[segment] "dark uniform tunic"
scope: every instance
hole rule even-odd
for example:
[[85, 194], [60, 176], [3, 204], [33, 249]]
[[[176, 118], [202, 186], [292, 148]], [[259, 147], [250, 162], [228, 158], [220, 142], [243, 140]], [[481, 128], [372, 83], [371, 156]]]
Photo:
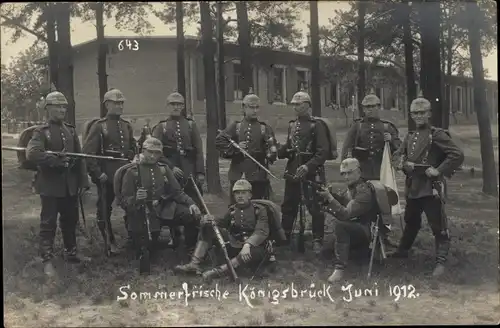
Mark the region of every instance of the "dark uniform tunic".
[[[219, 228], [224, 240], [229, 240], [230, 244], [228, 248], [228, 253], [230, 257], [237, 256], [245, 243], [249, 243], [251, 246], [250, 250], [251, 254], [251, 262], [260, 262], [265, 255], [265, 242], [269, 236], [269, 223], [266, 208], [257, 204], [248, 203], [247, 205], [241, 206], [238, 204], [231, 205], [228, 212], [221, 218], [216, 219], [216, 224]], [[212, 226], [203, 226], [200, 236], [200, 239], [213, 244], [215, 237]], [[238, 263], [244, 263], [240, 258]]]
[[[301, 117], [295, 120], [290, 121], [287, 140], [285, 144], [278, 150], [278, 158], [287, 158], [286, 172], [292, 175], [296, 173], [297, 168], [304, 164], [308, 166], [308, 172], [305, 178], [309, 180], [322, 183], [325, 182], [325, 175], [324, 164], [328, 155], [328, 141], [327, 132], [322, 124], [311, 117]], [[324, 216], [320, 209], [320, 204], [321, 200], [314, 191], [308, 184], [301, 183], [287, 179], [285, 182], [285, 191], [283, 203], [281, 207], [282, 213], [282, 226], [289, 239], [292, 232], [294, 222], [296, 218], [300, 201], [301, 189], [302, 184], [306, 205], [309, 212], [312, 216], [312, 226], [313, 238], [322, 240], [324, 232]]]
[[[267, 173], [263, 170], [249, 158], [232, 146], [225, 136], [228, 136], [237, 143], [247, 141], [247, 152], [266, 168], [270, 167], [268, 156], [271, 147], [276, 146], [276, 140], [272, 128], [263, 122], [256, 120], [250, 120], [245, 118], [240, 122], [236, 121], [231, 124], [216, 137], [216, 146], [223, 158], [231, 159], [228, 175], [231, 191], [235, 182], [245, 174], [245, 179], [251, 183], [252, 187], [252, 199], [269, 199], [269, 187], [270, 181]], [[231, 192], [231, 204], [236, 203], [233, 195]], [[271, 162], [276, 159], [271, 158]]]
[[[349, 157], [356, 157], [360, 163], [363, 178], [370, 180], [380, 180], [380, 171], [385, 143], [384, 138], [384, 133], [387, 132], [391, 134], [390, 149], [392, 154], [400, 147], [401, 142], [397, 128], [391, 122], [375, 118], [364, 118], [357, 121], [352, 125], [347, 134], [343, 145], [342, 154], [342, 160]], [[356, 150], [356, 147], [362, 148], [367, 150]]]
[[376, 220], [377, 210], [376, 199], [370, 187], [367, 182], [362, 179], [359, 182], [349, 187], [340, 194], [334, 194], [334, 200], [330, 203], [323, 206], [323, 210], [329, 213], [325, 223], [328, 232], [333, 232], [335, 243], [336, 268], [343, 269], [347, 266], [348, 257], [350, 248], [368, 247], [370, 242], [370, 223]]
[[[171, 116], [164, 121], [159, 122], [152, 130], [152, 136], [162, 141], [163, 147], [163, 154], [168, 161], [170, 166], [175, 166], [183, 171], [186, 180], [191, 174], [196, 182], [200, 193], [202, 193], [202, 186], [197, 180], [197, 174], [205, 174], [203, 148], [201, 136], [196, 124], [194, 120], [182, 116], [176, 117]], [[195, 201], [199, 208], [202, 209], [201, 201], [198, 197], [195, 189], [189, 179], [181, 182], [184, 188], [184, 192]], [[186, 244], [190, 247], [195, 246], [198, 234], [198, 230], [193, 227], [189, 226], [184, 229]]]
[[74, 126], [68, 124], [49, 121], [47, 124], [41, 126], [34, 130], [33, 135], [27, 146], [27, 159], [34, 162], [38, 167], [34, 185], [36, 192], [40, 194], [42, 207], [41, 213], [40, 236], [40, 247], [42, 256], [46, 261], [53, 256], [53, 246], [57, 225], [57, 217], [60, 213], [60, 223], [65, 249], [70, 252], [76, 251], [76, 228], [78, 220], [78, 189], [87, 187], [88, 183], [85, 162], [80, 159], [71, 158], [67, 169], [59, 156], [46, 153], [47, 150], [56, 151], [63, 151], [81, 153], [81, 146]]
[[[144, 241], [147, 236], [147, 229], [145, 215], [145, 209], [149, 214], [149, 228], [155, 241], [158, 237], [160, 229], [162, 225], [175, 226], [184, 225], [185, 228], [190, 227], [198, 228], [197, 218], [190, 214], [189, 207], [195, 203], [192, 199], [183, 192], [178, 182], [175, 178], [171, 170], [166, 165], [154, 164], [138, 164], [127, 169], [124, 174], [122, 188], [121, 192], [123, 201], [122, 205], [125, 209], [129, 218], [129, 226], [136, 240]], [[140, 186], [148, 191], [147, 201], [142, 202], [136, 201], [136, 192]], [[160, 201], [156, 207], [151, 206], [153, 201]], [[147, 203], [147, 208], [141, 206]]]
[[[436, 240], [437, 254], [437, 261], [443, 263], [446, 259], [448, 253], [450, 242], [444, 205], [444, 199], [440, 189], [444, 181], [443, 176], [451, 176], [456, 169], [463, 163], [464, 155], [444, 130], [426, 125], [407, 135], [393, 160], [403, 163], [407, 161], [419, 164], [429, 165], [436, 168], [442, 175], [436, 178], [428, 178], [422, 170], [416, 170], [409, 172], [403, 169], [406, 175], [406, 196], [405, 219], [406, 224], [400, 246], [404, 250], [410, 249], [421, 227], [421, 215], [424, 211]], [[435, 195], [432, 189], [435, 189], [439, 194]]]
[[[131, 123], [116, 115], [108, 115], [107, 117], [99, 120], [92, 125], [89, 132], [83, 148], [83, 153], [133, 159], [137, 149], [135, 140], [133, 136], [133, 128]], [[108, 224], [110, 241], [114, 242], [110, 218], [112, 210], [112, 204], [115, 197], [113, 187], [113, 183], [114, 175], [117, 169], [126, 164], [125, 161], [108, 161], [93, 159], [87, 159], [87, 163], [89, 174], [93, 181], [96, 182], [98, 191], [97, 210], [97, 218], [101, 225], [108, 219]], [[103, 215], [101, 206], [103, 189], [105, 187], [107, 211]], [[108, 178], [105, 184], [98, 183], [99, 177], [104, 172]], [[125, 223], [127, 226], [127, 220], [125, 217]]]

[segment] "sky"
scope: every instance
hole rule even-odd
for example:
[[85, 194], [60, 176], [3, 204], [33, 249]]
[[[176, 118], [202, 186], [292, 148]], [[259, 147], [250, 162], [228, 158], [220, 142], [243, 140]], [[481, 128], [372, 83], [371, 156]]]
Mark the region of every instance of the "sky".
[[[34, 43], [35, 37], [27, 34], [14, 44], [10, 43], [10, 30], [0, 26], [1, 48], [1, 64], [7, 64], [14, 57]], [[72, 19], [72, 32], [71, 36], [72, 44], [75, 45], [92, 39], [96, 37], [95, 27], [91, 22], [83, 23], [78, 19]], [[319, 17], [319, 25], [328, 25], [328, 19], [335, 16], [334, 10], [348, 10], [350, 6], [347, 1], [319, 1], [318, 5]], [[489, 72], [488, 78], [496, 81], [498, 80], [497, 71], [497, 48], [483, 59], [483, 65]], [[150, 35], [175, 35], [175, 26], [167, 26], [151, 13], [150, 21], [155, 28]], [[114, 20], [105, 21], [106, 26], [105, 31], [105, 36], [132, 36], [135, 34], [127, 30], [119, 31], [114, 26]], [[301, 22], [297, 25], [306, 30], [309, 22], [309, 11], [305, 10], [302, 15]], [[191, 26], [185, 26], [185, 35], [196, 35], [197, 27], [193, 25]], [[153, 4], [157, 6], [160, 4]]]

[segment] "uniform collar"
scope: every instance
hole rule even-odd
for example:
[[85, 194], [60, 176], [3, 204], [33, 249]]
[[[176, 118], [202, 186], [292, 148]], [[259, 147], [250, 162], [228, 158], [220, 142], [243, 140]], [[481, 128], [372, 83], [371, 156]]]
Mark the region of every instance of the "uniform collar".
[[178, 121], [182, 120], [183, 116], [182, 115], [178, 116], [175, 116], [169, 115], [169, 119], [171, 120]]
[[380, 118], [376, 117], [364, 117], [364, 119], [363, 120], [367, 122], [375, 122], [380, 121]]
[[245, 116], [243, 119], [243, 120], [248, 122], [249, 123], [254, 123], [258, 121], [258, 118], [250, 118]]
[[302, 116], [298, 116], [297, 119], [298, 121], [303, 122], [310, 121], [311, 117], [308, 113], [307, 115]]
[[243, 210], [249, 207], [250, 207], [251, 203], [250, 201], [249, 203], [242, 205], [241, 205], [237, 203], [235, 203], [235, 208], [238, 209]]
[[424, 131], [430, 129], [430, 125], [428, 124], [424, 124], [426, 125], [418, 126], [416, 127], [416, 131]]
[[107, 119], [112, 120], [119, 120], [121, 116], [116, 114], [107, 114]]
[[63, 121], [53, 119], [49, 119], [49, 124], [52, 124], [61, 126], [63, 125]]

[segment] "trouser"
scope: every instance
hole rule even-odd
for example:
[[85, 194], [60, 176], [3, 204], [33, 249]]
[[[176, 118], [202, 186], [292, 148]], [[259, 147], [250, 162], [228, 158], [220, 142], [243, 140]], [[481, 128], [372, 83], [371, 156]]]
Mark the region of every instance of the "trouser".
[[416, 238], [421, 227], [422, 216], [422, 212], [425, 212], [430, 227], [435, 238], [436, 256], [436, 263], [442, 263], [446, 262], [450, 246], [450, 238], [449, 234], [446, 214], [444, 210], [444, 206], [439, 197], [429, 196], [415, 199], [407, 199], [404, 218], [405, 222], [405, 226], [402, 237], [400, 242], [399, 249], [403, 251], [408, 251], [412, 246]]
[[[292, 233], [294, 221], [296, 220], [300, 202], [301, 202], [301, 183], [289, 180], [285, 180], [285, 187], [284, 200], [281, 207], [282, 215], [282, 226], [289, 240]], [[324, 235], [324, 226], [325, 218], [320, 209], [320, 205], [322, 201], [311, 186], [303, 183], [304, 199], [308, 210], [312, 217], [312, 229], [313, 239], [318, 240], [322, 240]]]
[[368, 249], [370, 242], [370, 226], [355, 222], [335, 220], [334, 227], [334, 253], [336, 262], [335, 264], [335, 268], [344, 270], [347, 265], [349, 257], [349, 253], [351, 249], [361, 249], [365, 248]]
[[[260, 244], [262, 245], [256, 246], [250, 246], [250, 253], [251, 257], [250, 261], [245, 263], [247, 265], [257, 264], [262, 261], [266, 254], [265, 243]], [[200, 229], [199, 240], [207, 242], [211, 246], [215, 242], [219, 248], [220, 246], [217, 240], [215, 233], [211, 225], [205, 225]], [[236, 258], [240, 264], [243, 263], [243, 259], [241, 258], [240, 253], [243, 245], [240, 247], [233, 245], [228, 244], [227, 247], [229, 258]], [[229, 240], [229, 234], [228, 230], [223, 228], [219, 228], [220, 233], [225, 241]]]
[[[194, 225], [184, 225], [184, 231], [185, 243], [188, 248], [195, 247], [197, 241], [198, 231], [198, 224]], [[195, 188], [190, 178], [184, 186], [184, 191], [196, 204], [199, 208], [201, 212], [206, 214], [203, 206], [202, 202], [198, 196]], [[197, 183], [198, 190], [202, 196], [203, 194], [202, 186]], [[189, 215], [189, 210], [187, 212]]]
[[40, 252], [43, 260], [45, 261], [50, 260], [53, 256], [53, 247], [57, 226], [57, 220], [58, 214], [60, 214], [59, 221], [64, 243], [65, 250], [69, 252], [75, 252], [77, 247], [76, 238], [76, 229], [78, 221], [78, 196], [55, 197], [44, 196], [40, 195], [42, 208], [41, 210], [40, 237]]
[[[251, 183], [252, 187], [252, 199], [269, 199], [270, 195], [269, 194], [269, 187], [270, 183], [267, 179], [267, 181], [248, 181]], [[236, 181], [231, 181], [230, 184], [230, 200], [231, 204], [232, 204], [236, 203], [232, 190], [233, 187]]]
[[[103, 184], [99, 183], [96, 184], [98, 192], [98, 197], [96, 205], [97, 207], [97, 212], [96, 216], [98, 225], [101, 232], [104, 231], [105, 223], [106, 219], [108, 230], [107, 228], [107, 233], [109, 237], [110, 242], [115, 243], [115, 235], [114, 237], [111, 221], [112, 206], [115, 196], [112, 182], [107, 181]], [[106, 200], [105, 198], [106, 206], [106, 211], [103, 215], [103, 208], [102, 204], [103, 198], [102, 196], [103, 192], [103, 188], [105, 188]], [[126, 214], [123, 218], [126, 229], [128, 233], [129, 237], [131, 237], [130, 232], [128, 225], [128, 219]]]

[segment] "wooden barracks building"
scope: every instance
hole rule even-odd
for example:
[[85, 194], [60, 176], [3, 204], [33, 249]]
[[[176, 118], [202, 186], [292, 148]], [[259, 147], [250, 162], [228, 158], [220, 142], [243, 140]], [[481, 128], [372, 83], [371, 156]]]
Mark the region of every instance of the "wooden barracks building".
[[[176, 36], [149, 37], [106, 37], [109, 47], [107, 58], [108, 87], [122, 90], [126, 98], [124, 116], [132, 121], [136, 129], [140, 128], [148, 117], [153, 124], [165, 117], [165, 101], [168, 94], [176, 89], [177, 80], [176, 57]], [[288, 120], [293, 118], [292, 108], [287, 105], [295, 92], [299, 90], [301, 85], [310, 85], [310, 57], [306, 52], [276, 51], [264, 48], [253, 48], [253, 90], [261, 99], [261, 117], [275, 128], [279, 129], [286, 128]], [[97, 44], [96, 39], [74, 46], [74, 83], [77, 126], [91, 118], [99, 116], [99, 98], [97, 68]], [[204, 78], [202, 57], [198, 38], [185, 36], [186, 106], [193, 114], [198, 124], [205, 129]], [[404, 126], [406, 121], [405, 110], [407, 106], [405, 98], [404, 78], [395, 78], [377, 79], [376, 92], [382, 102], [382, 116]], [[238, 45], [229, 43], [225, 45], [226, 109], [229, 121], [240, 117], [242, 93], [239, 87], [241, 79], [241, 67], [238, 57]], [[326, 82], [321, 84], [321, 103], [323, 116], [337, 118], [337, 125], [344, 126], [346, 122], [346, 114], [340, 108], [347, 108], [356, 102], [356, 91], [354, 87], [347, 87], [340, 82]], [[451, 89], [452, 100], [450, 106], [457, 109], [456, 117], [460, 121], [475, 121], [472, 86], [472, 79], [460, 77], [450, 77], [447, 82], [447, 87]], [[496, 81], [487, 81], [487, 97], [494, 120], [498, 111], [498, 89]], [[384, 67], [377, 67], [380, 75], [396, 76], [394, 68]], [[47, 64], [47, 58], [41, 58], [38, 63]], [[348, 112], [349, 122], [352, 118], [352, 112]], [[450, 124], [455, 122], [450, 117]]]

